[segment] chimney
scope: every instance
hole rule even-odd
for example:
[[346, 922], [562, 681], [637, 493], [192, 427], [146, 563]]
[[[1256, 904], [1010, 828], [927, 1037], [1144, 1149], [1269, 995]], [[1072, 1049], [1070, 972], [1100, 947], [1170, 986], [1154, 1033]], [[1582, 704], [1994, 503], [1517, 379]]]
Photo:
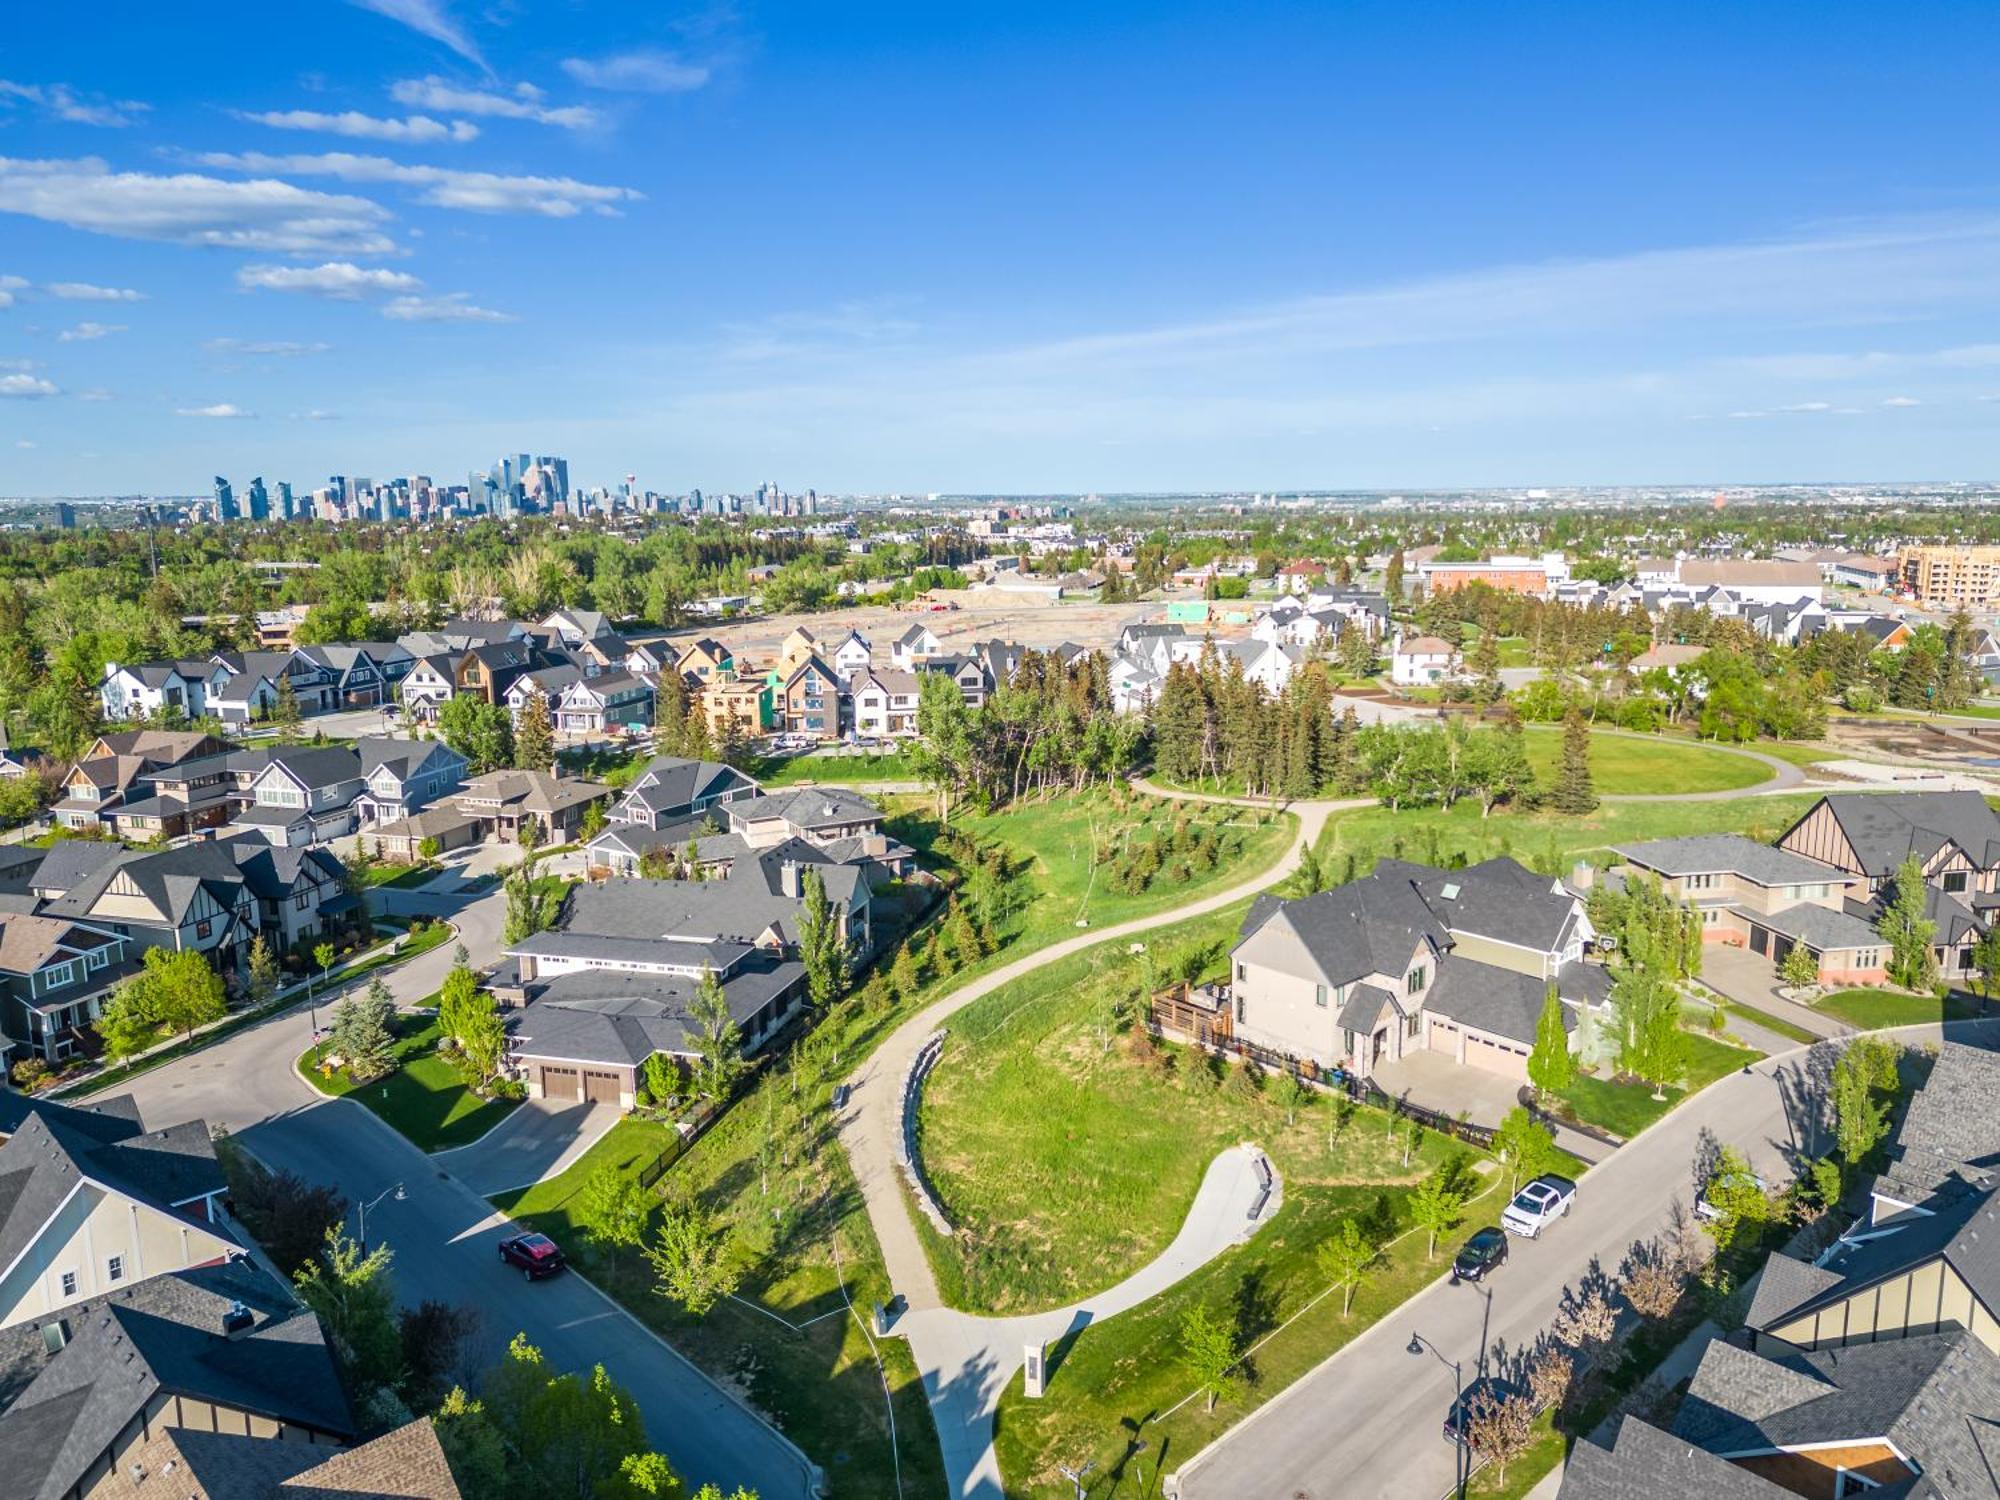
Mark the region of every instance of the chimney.
[[788, 859], [781, 863], [780, 870], [781, 891], [784, 896], [797, 900], [801, 895], [800, 867], [797, 861]]
[[1574, 864], [1569, 882], [1571, 889], [1578, 892], [1587, 892], [1594, 886], [1596, 875], [1595, 867], [1587, 860], [1579, 858]]
[[226, 1337], [233, 1341], [240, 1338], [255, 1325], [255, 1317], [242, 1301], [233, 1301], [222, 1317], [222, 1330]]

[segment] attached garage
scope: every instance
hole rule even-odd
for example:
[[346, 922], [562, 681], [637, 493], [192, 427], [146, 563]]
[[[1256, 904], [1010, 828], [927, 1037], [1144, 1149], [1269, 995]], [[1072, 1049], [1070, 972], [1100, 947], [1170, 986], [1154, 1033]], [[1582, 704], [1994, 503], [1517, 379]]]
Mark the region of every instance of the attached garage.
[[1529, 1049], [1467, 1031], [1465, 1035], [1465, 1063], [1481, 1070], [1519, 1081], [1526, 1081]]
[[540, 1069], [541, 1093], [544, 1098], [556, 1100], [579, 1101], [583, 1098], [582, 1081], [578, 1068], [543, 1064]]
[[585, 1069], [582, 1076], [583, 1096], [587, 1102], [615, 1105], [621, 1104], [621, 1094], [627, 1091], [627, 1075], [619, 1071], [595, 1069]]

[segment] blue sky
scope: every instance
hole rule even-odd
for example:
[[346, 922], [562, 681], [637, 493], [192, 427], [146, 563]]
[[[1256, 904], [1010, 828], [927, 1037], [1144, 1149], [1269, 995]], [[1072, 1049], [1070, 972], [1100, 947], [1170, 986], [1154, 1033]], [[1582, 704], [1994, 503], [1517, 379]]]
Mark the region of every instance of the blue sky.
[[686, 487], [1015, 491], [1990, 478], [2000, 413], [2000, 218], [1990, 97], [2000, 9], [1988, 4], [861, 5], [686, 7], [499, 0], [296, 0], [159, 8], [34, 6], [0, 40], [0, 493], [198, 492], [215, 471], [320, 484], [328, 473], [462, 475], [503, 451], [565, 452], [578, 479]]

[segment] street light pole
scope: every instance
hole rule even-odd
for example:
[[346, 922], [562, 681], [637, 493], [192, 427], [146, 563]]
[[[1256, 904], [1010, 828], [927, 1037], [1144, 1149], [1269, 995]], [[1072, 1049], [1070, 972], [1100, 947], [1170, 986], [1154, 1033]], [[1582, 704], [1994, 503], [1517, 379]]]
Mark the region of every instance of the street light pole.
[[399, 1182], [358, 1207], [359, 1242], [361, 1255], [365, 1258], [368, 1252], [366, 1221], [366, 1214], [384, 1199], [393, 1194], [396, 1202], [406, 1201], [406, 1194], [403, 1183]]
[[1073, 1484], [1074, 1500], [1086, 1500], [1086, 1492], [1083, 1480], [1096, 1468], [1095, 1461], [1090, 1461], [1077, 1468], [1059, 1464], [1058, 1471]]
[[[1454, 1434], [1455, 1490], [1459, 1500], [1465, 1500], [1470, 1474], [1470, 1449], [1464, 1426], [1469, 1411], [1459, 1413], [1459, 1424]], [[1427, 1350], [1452, 1371], [1454, 1378], [1452, 1406], [1456, 1408], [1464, 1389], [1462, 1366], [1458, 1361], [1449, 1358], [1420, 1333], [1413, 1332], [1406, 1349], [1409, 1354], [1419, 1356]]]

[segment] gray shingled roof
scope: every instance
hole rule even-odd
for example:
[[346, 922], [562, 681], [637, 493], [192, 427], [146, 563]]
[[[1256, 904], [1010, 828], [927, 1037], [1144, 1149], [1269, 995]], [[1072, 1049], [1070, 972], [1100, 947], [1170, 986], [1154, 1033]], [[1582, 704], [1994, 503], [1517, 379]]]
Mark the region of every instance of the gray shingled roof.
[[1644, 867], [1670, 877], [1708, 873], [1735, 873], [1761, 886], [1771, 886], [1836, 881], [1843, 873], [1818, 861], [1735, 834], [1704, 834], [1613, 846], [1613, 851]]
[[1927, 1080], [1912, 1096], [1895, 1139], [1898, 1181], [1929, 1182], [1933, 1188], [1965, 1168], [1988, 1168], [2000, 1162], [2000, 1112], [1994, 1105], [2000, 1098], [2000, 1053], [1958, 1042], [1944, 1041]]
[[1260, 897], [1246, 915], [1238, 941], [1249, 937], [1270, 921], [1281, 920], [1291, 926], [1327, 983], [1339, 986], [1376, 974], [1400, 975], [1420, 942], [1427, 939], [1441, 950], [1449, 948], [1449, 934], [1409, 881], [1370, 876], [1309, 897], [1287, 901]]
[[[696, 1055], [698, 1027], [690, 1020], [688, 1008], [699, 988], [699, 980], [682, 976], [587, 970], [566, 973], [531, 988], [531, 1003], [507, 1017], [517, 1056], [636, 1066], [657, 1051]], [[748, 957], [723, 985], [723, 994], [733, 1020], [741, 1027], [773, 1001], [794, 991], [804, 980], [804, 964], [761, 951]]]
[[1816, 952], [1883, 946], [1883, 940], [1873, 924], [1847, 909], [1836, 909], [1802, 902], [1769, 915], [1747, 912], [1749, 919], [1803, 943]]
[[740, 828], [749, 823], [780, 817], [795, 828], [808, 831], [860, 822], [880, 822], [883, 814], [875, 804], [858, 794], [835, 787], [810, 787], [740, 798], [721, 806], [732, 826]]
[[1699, 1497], [1703, 1500], [1797, 1500], [1793, 1492], [1699, 1448], [1632, 1415], [1619, 1424], [1613, 1447], [1606, 1448], [1588, 1439], [1579, 1440], [1570, 1451], [1558, 1500], [1667, 1500], [1671, 1497]]
[[1372, 1031], [1385, 1005], [1395, 1005], [1395, 998], [1387, 989], [1367, 983], [1359, 983], [1354, 985], [1338, 1016], [1338, 1024], [1343, 1030], [1364, 1033]]
[[[1439, 966], [1437, 978], [1423, 999], [1426, 1008], [1468, 1026], [1530, 1045], [1536, 1040], [1537, 1027], [1548, 989], [1548, 980], [1453, 955]], [[1563, 1011], [1565, 1030], [1574, 1030], [1575, 1017], [1566, 1006]]]
[[1926, 861], [1948, 842], [1956, 843], [1983, 870], [2000, 864], [2000, 819], [1978, 791], [1878, 794], [1830, 794], [1824, 799], [1870, 877], [1881, 878], [1892, 874], [1901, 861], [1913, 853]]
[[1531, 872], [1514, 860], [1503, 855], [1461, 869], [1444, 871], [1399, 861], [1381, 861], [1375, 873], [1410, 879], [1433, 911], [1451, 929], [1549, 952], [1561, 951], [1576, 916], [1577, 899], [1552, 878]]

